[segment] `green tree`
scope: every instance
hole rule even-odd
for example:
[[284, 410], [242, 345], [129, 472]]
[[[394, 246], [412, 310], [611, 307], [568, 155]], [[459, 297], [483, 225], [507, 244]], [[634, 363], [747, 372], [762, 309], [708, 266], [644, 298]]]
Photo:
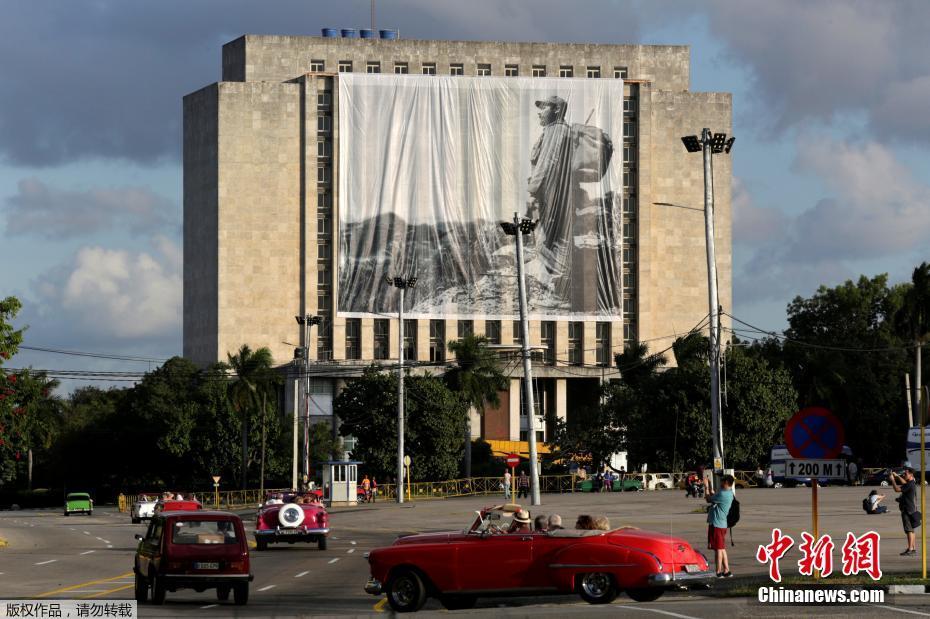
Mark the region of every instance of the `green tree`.
[[[487, 403], [497, 407], [500, 403], [500, 392], [507, 389], [508, 381], [501, 370], [498, 356], [488, 348], [488, 341], [487, 337], [470, 334], [459, 340], [453, 340], [448, 343], [448, 350], [455, 355], [455, 363], [453, 368], [446, 372], [445, 377], [446, 384], [465, 402], [479, 414], [483, 415]], [[471, 414], [465, 416], [464, 437], [465, 441], [464, 456], [464, 475], [467, 479], [472, 474], [471, 425]]]
[[[930, 333], [930, 264], [924, 262], [913, 270], [911, 283], [904, 292], [902, 304], [895, 317], [898, 333], [905, 342], [916, 344], [917, 348], [916, 354], [922, 354], [922, 346], [927, 343], [927, 337]], [[914, 398], [913, 405], [913, 411], [926, 410], [927, 403], [925, 397], [921, 406], [920, 398]], [[915, 375], [914, 385], [917, 386], [916, 366], [915, 362]], [[918, 424], [920, 417], [915, 415]], [[924, 382], [922, 376], [920, 382]]]
[[15, 381], [10, 383], [11, 377], [3, 367], [4, 362], [12, 358], [17, 352], [22, 340], [22, 330], [14, 329], [12, 322], [21, 308], [21, 303], [14, 296], [0, 300], [0, 486], [10, 482], [15, 478], [17, 460], [25, 446], [24, 437], [16, 431], [20, 422], [17, 418], [20, 414], [14, 412]]
[[[248, 476], [248, 469], [251, 462], [249, 447], [250, 419], [258, 417], [263, 443], [267, 433], [267, 404], [269, 400], [276, 402], [276, 397], [269, 398], [269, 392], [273, 393], [276, 377], [272, 370], [273, 360], [270, 350], [265, 346], [254, 351], [244, 343], [235, 355], [227, 354], [228, 362], [235, 375], [235, 379], [229, 391], [230, 402], [241, 418], [242, 464], [240, 482], [242, 489], [246, 488]], [[264, 468], [264, 449], [261, 450], [262, 468]], [[262, 485], [264, 482], [264, 471], [262, 471]]]
[[46, 373], [25, 369], [7, 378], [14, 383], [14, 398], [16, 405], [14, 417], [18, 435], [22, 438], [26, 452], [26, 469], [27, 489], [31, 490], [33, 486], [33, 469], [35, 452], [39, 451], [44, 458], [61, 430], [62, 422], [60, 399], [53, 392], [59, 385], [59, 381], [47, 378]]
[[[444, 384], [443, 380], [430, 375], [414, 376], [408, 375], [405, 380], [405, 451], [412, 459], [411, 480], [445, 480], [455, 477], [462, 455], [461, 432], [469, 406]], [[340, 435], [356, 437], [356, 445], [351, 454], [352, 458], [364, 462], [364, 471], [385, 480], [396, 475], [397, 437], [396, 413], [397, 401], [396, 379], [393, 375], [375, 366], [366, 369], [362, 377], [352, 380], [334, 401], [335, 414], [341, 419]]]

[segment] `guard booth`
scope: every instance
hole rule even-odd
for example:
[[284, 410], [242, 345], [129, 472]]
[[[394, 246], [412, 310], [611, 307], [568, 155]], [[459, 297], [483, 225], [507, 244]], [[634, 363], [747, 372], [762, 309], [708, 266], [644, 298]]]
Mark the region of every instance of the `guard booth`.
[[357, 461], [326, 461], [321, 463], [324, 494], [324, 499], [328, 505], [353, 505], [357, 503], [357, 466], [363, 462]]

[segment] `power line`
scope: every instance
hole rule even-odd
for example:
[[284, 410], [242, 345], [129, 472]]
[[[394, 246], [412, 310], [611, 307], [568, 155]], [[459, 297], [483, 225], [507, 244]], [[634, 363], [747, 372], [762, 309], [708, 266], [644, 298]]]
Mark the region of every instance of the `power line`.
[[[795, 339], [779, 333], [765, 330], [744, 321], [726, 312], [721, 312], [725, 315], [737, 322], [747, 327], [757, 333], [765, 335], [787, 342], [801, 346], [819, 349], [843, 352], [885, 352], [906, 351], [914, 349], [915, 345], [910, 345], [891, 347], [867, 348], [838, 346], [813, 343]], [[729, 330], [734, 331], [731, 327]]]
[[33, 351], [75, 356], [137, 362], [158, 363], [166, 362], [169, 359], [151, 358], [147, 357], [88, 352], [84, 351], [75, 351], [25, 345], [20, 345], [18, 349]]

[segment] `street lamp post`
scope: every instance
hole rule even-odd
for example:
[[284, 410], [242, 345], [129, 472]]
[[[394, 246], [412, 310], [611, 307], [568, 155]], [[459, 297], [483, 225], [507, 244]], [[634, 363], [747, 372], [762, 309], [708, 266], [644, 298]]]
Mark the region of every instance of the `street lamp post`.
[[536, 415], [534, 397], [532, 386], [532, 367], [529, 334], [526, 287], [523, 253], [523, 235], [531, 234], [536, 226], [536, 222], [526, 219], [522, 219], [515, 212], [513, 222], [501, 222], [501, 227], [506, 234], [516, 238], [516, 259], [518, 274], [518, 286], [520, 318], [522, 335], [521, 342], [524, 376], [524, 398], [528, 420], [528, 444], [531, 486], [531, 505], [541, 505], [539, 485], [535, 421]]
[[681, 137], [687, 152], [703, 152], [706, 253], [707, 257], [709, 306], [709, 328], [710, 360], [713, 467], [716, 472], [720, 472], [724, 467], [723, 434], [720, 416], [720, 343], [718, 285], [715, 261], [713, 169], [712, 154], [729, 153], [735, 141], [735, 136], [728, 139], [725, 133], [711, 133], [710, 129], [704, 127], [700, 138], [694, 135]]
[[404, 317], [403, 319], [405, 290], [414, 288], [417, 281], [416, 277], [405, 278], [401, 277], [386, 277], [386, 282], [390, 285], [398, 288], [399, 292], [398, 319], [398, 351], [399, 355], [398, 374], [397, 432], [398, 436], [397, 449], [396, 497], [398, 503], [403, 503], [404, 479], [404, 375], [403, 367], [404, 363]]
[[[310, 336], [310, 330], [313, 325], [319, 325], [322, 320], [322, 316], [306, 314], [295, 316], [295, 320], [303, 327], [303, 345], [302, 349], [304, 386], [304, 423], [302, 439], [303, 446], [302, 475], [304, 480], [309, 481], [309, 443], [310, 387], [309, 364]], [[297, 442], [295, 437], [293, 449], [293, 470], [296, 471], [298, 458]], [[299, 487], [296, 479], [292, 479], [295, 491]], [[297, 412], [295, 407], [295, 418]]]

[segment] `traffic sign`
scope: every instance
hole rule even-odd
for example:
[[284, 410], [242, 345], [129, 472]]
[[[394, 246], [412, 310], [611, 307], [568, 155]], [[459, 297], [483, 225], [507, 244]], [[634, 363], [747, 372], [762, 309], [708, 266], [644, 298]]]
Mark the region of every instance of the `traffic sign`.
[[507, 456], [506, 461], [507, 465], [513, 468], [519, 465], [520, 461], [519, 455], [511, 453]]
[[405, 466], [409, 467], [411, 462], [411, 459], [409, 455], [405, 455], [403, 459], [403, 462]]
[[220, 476], [213, 476], [212, 478], [215, 484], [218, 484], [221, 478]]
[[844, 460], [830, 459], [818, 460], [796, 459], [789, 459], [785, 461], [785, 472], [787, 477], [809, 477], [813, 479], [846, 479], [846, 464]]
[[822, 407], [808, 407], [795, 414], [788, 422], [785, 429], [785, 443], [790, 454], [796, 459], [819, 460], [832, 460], [841, 454], [845, 438], [844, 430], [841, 422], [828, 410]]

